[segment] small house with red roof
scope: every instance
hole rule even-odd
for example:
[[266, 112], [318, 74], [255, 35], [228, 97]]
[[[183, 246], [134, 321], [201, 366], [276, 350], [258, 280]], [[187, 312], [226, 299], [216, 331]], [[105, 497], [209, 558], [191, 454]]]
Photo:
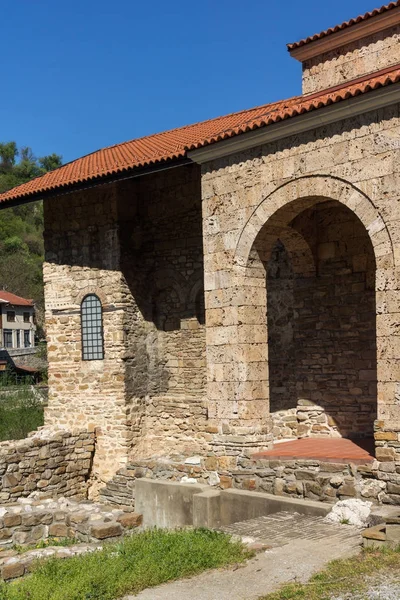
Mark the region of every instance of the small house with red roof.
[[[185, 473], [213, 484], [323, 500], [356, 496], [400, 505], [400, 219], [400, 4], [398, 0], [288, 46], [291, 57], [302, 64], [302, 93], [297, 96], [98, 150], [0, 195], [2, 208], [40, 199], [44, 200], [45, 240], [44, 274], [49, 370], [49, 399], [45, 423], [96, 431], [96, 450], [92, 469], [93, 494], [121, 469], [108, 498], [128, 476], [168, 477], [178, 479]], [[2, 327], [16, 334], [24, 322], [12, 327], [6, 313], [23, 314], [28, 307], [9, 302], [4, 307]]]
[[0, 335], [1, 345], [5, 350], [24, 348], [31, 348], [35, 346], [35, 333], [36, 329], [35, 318], [35, 309], [33, 300], [26, 299], [4, 290], [0, 290]]

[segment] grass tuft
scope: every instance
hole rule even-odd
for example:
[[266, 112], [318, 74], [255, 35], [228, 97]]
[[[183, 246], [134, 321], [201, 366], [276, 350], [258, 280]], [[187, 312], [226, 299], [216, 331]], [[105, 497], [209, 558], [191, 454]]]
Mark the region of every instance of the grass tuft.
[[68, 559], [50, 559], [37, 565], [33, 573], [24, 579], [12, 583], [0, 585], [0, 600], [114, 600], [128, 593], [136, 594], [146, 588], [183, 577], [191, 576], [206, 570], [244, 562], [252, 554], [244, 548], [240, 542], [234, 542], [227, 534], [203, 529], [170, 531], [158, 530], [146, 531], [124, 539], [120, 542], [107, 545], [101, 550]]
[[26, 386], [24, 387], [19, 387], [14, 390], [11, 389], [6, 395], [4, 390], [0, 396], [0, 441], [25, 438], [29, 432], [36, 430], [38, 427], [43, 425], [44, 420], [43, 405], [35, 396], [30, 387]]
[[351, 598], [350, 594], [355, 595], [365, 592], [371, 584], [371, 580], [375, 575], [377, 579], [385, 573], [400, 572], [400, 549], [393, 549], [384, 548], [379, 550], [369, 549], [364, 549], [360, 555], [347, 559], [334, 560], [322, 571], [316, 574], [306, 584], [291, 584], [283, 586], [279, 591], [264, 596], [259, 600], [328, 600], [341, 594], [346, 594], [345, 598]]

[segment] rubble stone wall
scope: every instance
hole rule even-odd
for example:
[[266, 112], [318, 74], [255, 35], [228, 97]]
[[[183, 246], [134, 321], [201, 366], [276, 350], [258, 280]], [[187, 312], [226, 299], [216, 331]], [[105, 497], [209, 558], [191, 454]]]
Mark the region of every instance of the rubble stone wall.
[[135, 480], [142, 477], [154, 479], [209, 485], [218, 489], [227, 489], [231, 488], [270, 493], [275, 495], [310, 499], [326, 502], [333, 502], [349, 498], [358, 498], [376, 503], [400, 505], [400, 426], [385, 428], [384, 424], [377, 421], [375, 425], [375, 437], [377, 446], [376, 459], [362, 464], [325, 462], [321, 460], [302, 459], [284, 460], [259, 457], [244, 457], [209, 455], [178, 459], [146, 460], [132, 462], [124, 469], [119, 471], [100, 493], [101, 500], [111, 504], [124, 505], [133, 509], [135, 502]]
[[354, 42], [343, 45], [339, 48], [307, 60], [303, 64], [303, 94], [309, 94], [338, 85], [366, 74], [400, 63], [400, 27], [396, 26], [390, 29], [370, 35]]
[[[200, 168], [193, 165], [158, 174], [74, 193], [45, 202], [45, 236], [46, 258], [44, 269], [49, 366], [49, 404], [45, 418], [46, 424], [64, 426], [72, 431], [85, 427], [96, 429], [97, 446], [93, 469], [93, 489], [108, 479], [134, 455], [157, 455], [187, 448], [189, 454], [207, 446], [205, 387], [205, 337]], [[102, 304], [104, 340], [104, 360], [82, 361], [82, 348], [80, 306], [85, 294], [97, 294]]]
[[72, 433], [64, 430], [41, 428], [29, 437], [21, 440], [0, 442], [0, 503], [10, 503], [30, 495], [61, 496], [82, 498], [86, 497], [94, 452], [94, 434], [87, 432]]
[[[116, 194], [114, 186], [104, 186], [98, 189], [91, 189], [63, 196], [44, 202], [45, 228], [45, 256], [44, 271], [46, 326], [49, 367], [49, 402], [45, 414], [45, 424], [65, 427], [71, 431], [96, 428], [97, 443], [94, 464], [94, 474], [102, 480], [112, 476], [116, 468], [124, 464], [131, 442], [126, 406], [125, 373], [124, 315], [131, 298], [119, 267], [120, 255], [118, 235]], [[82, 361], [81, 322], [80, 309], [83, 298], [90, 293], [96, 294], [102, 302], [105, 355], [104, 360]]]
[[135, 304], [125, 316], [127, 398], [132, 410], [132, 430], [137, 442], [132, 444], [130, 456], [156, 456], [177, 452], [192, 453], [206, 448], [205, 353], [205, 333], [200, 169], [195, 164], [137, 179], [134, 185], [120, 185], [118, 191], [121, 249], [121, 268]]

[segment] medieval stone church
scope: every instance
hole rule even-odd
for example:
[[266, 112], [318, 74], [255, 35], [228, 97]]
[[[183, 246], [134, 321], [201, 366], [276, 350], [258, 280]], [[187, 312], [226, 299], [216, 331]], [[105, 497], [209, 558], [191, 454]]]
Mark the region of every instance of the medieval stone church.
[[[89, 428], [97, 434], [93, 473], [98, 488], [131, 465], [146, 465], [153, 477], [158, 463], [176, 474], [178, 464], [191, 465], [190, 475], [206, 480], [213, 472], [215, 484], [322, 498], [345, 497], [358, 493], [392, 503], [400, 502], [400, 329], [400, 0], [287, 47], [292, 57], [303, 64], [303, 88], [300, 96], [102, 149], [0, 195], [2, 208], [44, 199], [46, 256], [44, 267], [50, 396], [45, 421], [75, 431]], [[304, 470], [311, 459], [313, 472], [328, 473], [329, 457], [302, 454], [285, 463], [281, 455], [288, 440], [317, 441], [322, 449], [340, 438], [362, 446], [375, 439], [357, 474], [362, 488], [355, 486], [350, 456], [333, 457], [342, 467], [342, 481], [326, 478], [307, 486]], [[296, 458], [302, 458], [302, 476], [296, 477]]]

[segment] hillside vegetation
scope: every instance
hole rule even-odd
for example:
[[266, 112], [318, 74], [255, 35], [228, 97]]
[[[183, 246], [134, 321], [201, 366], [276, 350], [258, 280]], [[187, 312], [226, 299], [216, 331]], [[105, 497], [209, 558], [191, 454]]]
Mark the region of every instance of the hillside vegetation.
[[[43, 287], [42, 266], [44, 257], [43, 238], [43, 203], [39, 201], [6, 209], [0, 210], [0, 288], [24, 297], [34, 299], [37, 309], [38, 326], [41, 327], [43, 315]], [[62, 164], [60, 155], [54, 154], [40, 158], [36, 158], [29, 147], [18, 148], [15, 142], [0, 143], [0, 193], [8, 190], [15, 186], [28, 181], [58, 167]]]

